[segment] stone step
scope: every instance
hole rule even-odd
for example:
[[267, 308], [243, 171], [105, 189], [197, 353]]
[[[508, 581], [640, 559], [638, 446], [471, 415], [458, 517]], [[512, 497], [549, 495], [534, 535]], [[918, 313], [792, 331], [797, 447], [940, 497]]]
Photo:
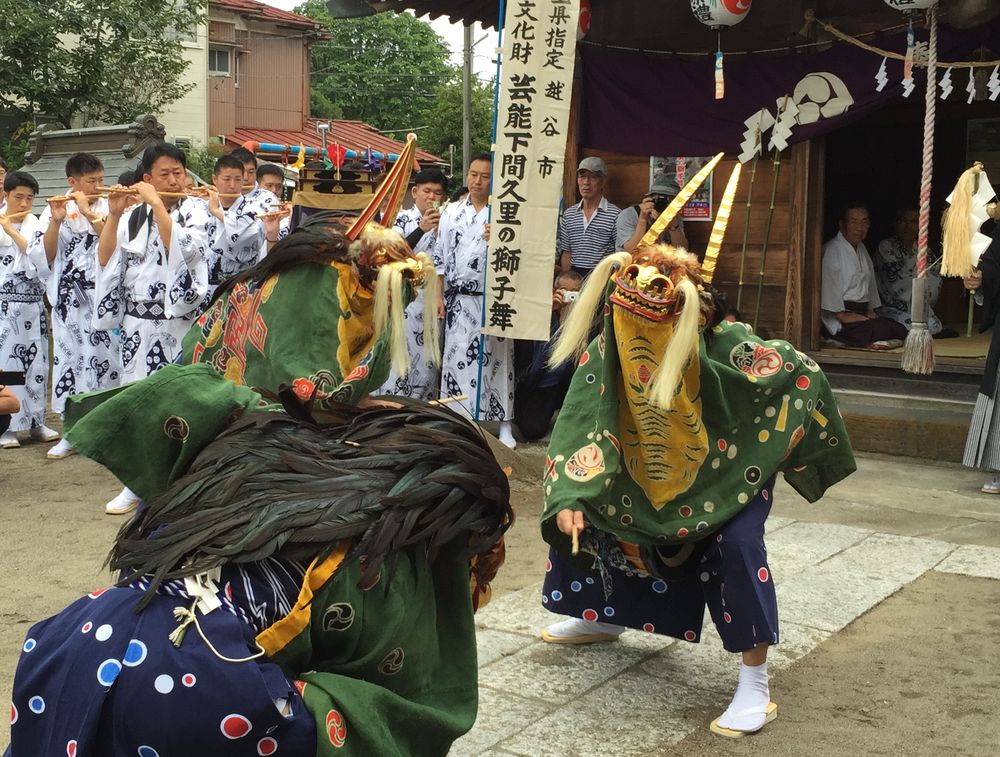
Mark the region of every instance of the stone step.
[[854, 450], [954, 462], [961, 462], [966, 437], [974, 406], [974, 401], [931, 398], [917, 396], [834, 389]]
[[823, 368], [834, 391], [853, 446], [856, 450], [956, 462], [961, 462], [967, 432], [978, 392], [980, 375], [937, 371], [929, 376], [918, 376], [904, 373], [896, 366], [824, 364]]

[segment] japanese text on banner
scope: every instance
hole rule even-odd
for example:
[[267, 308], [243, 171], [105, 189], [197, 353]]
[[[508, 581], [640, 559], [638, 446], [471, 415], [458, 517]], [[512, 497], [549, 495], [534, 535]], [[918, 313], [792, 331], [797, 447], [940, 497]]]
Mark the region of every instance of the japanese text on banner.
[[484, 333], [497, 336], [548, 341], [552, 302], [552, 286], [564, 159], [567, 142], [580, 0], [507, 0], [491, 200], [491, 236], [489, 245]]

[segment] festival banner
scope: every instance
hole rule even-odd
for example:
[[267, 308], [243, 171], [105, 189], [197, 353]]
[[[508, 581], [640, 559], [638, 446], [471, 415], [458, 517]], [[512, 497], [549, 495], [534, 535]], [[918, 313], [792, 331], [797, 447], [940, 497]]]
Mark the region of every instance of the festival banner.
[[[670, 189], [663, 193], [671, 197], [676, 196], [685, 185], [710, 161], [713, 157], [663, 157], [651, 156], [650, 161], [650, 184]], [[710, 175], [681, 210], [680, 217], [687, 221], [712, 221], [713, 217], [712, 175]]]
[[553, 275], [563, 175], [575, 59], [579, 0], [509, 0], [506, 8], [492, 179], [491, 211], [484, 332], [496, 336], [548, 341], [550, 334]]

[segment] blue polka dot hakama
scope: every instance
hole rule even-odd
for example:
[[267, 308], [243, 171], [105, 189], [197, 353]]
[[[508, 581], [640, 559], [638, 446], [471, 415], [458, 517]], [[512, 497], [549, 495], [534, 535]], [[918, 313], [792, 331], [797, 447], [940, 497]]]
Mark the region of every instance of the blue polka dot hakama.
[[631, 574], [609, 566], [611, 592], [607, 597], [599, 572], [579, 570], [550, 548], [542, 596], [543, 606], [554, 613], [666, 635], [692, 642], [700, 641], [706, 605], [727, 651], [744, 652], [761, 643], [775, 644], [779, 641], [777, 602], [763, 537], [765, 522], [771, 508], [773, 479], [763, 487], [758, 495], [712, 536], [695, 569], [683, 578], [668, 580]]

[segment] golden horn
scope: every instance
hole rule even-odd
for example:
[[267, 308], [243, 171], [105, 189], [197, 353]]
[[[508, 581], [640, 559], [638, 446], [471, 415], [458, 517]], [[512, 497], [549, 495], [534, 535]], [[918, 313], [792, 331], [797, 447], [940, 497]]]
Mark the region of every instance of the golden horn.
[[718, 256], [724, 239], [741, 173], [742, 164], [737, 161], [728, 182], [719, 206], [701, 268], [703, 280], [706, 285], [711, 284], [714, 277]]
[[719, 153], [697, 173], [670, 203], [650, 227], [637, 246], [640, 247], [654, 245], [659, 238], [681, 209], [701, 186], [722, 158], [725, 153]]

